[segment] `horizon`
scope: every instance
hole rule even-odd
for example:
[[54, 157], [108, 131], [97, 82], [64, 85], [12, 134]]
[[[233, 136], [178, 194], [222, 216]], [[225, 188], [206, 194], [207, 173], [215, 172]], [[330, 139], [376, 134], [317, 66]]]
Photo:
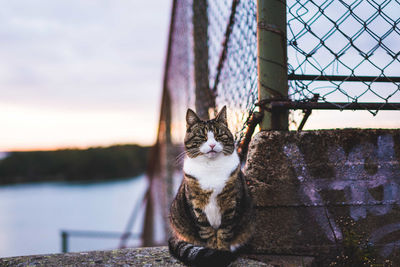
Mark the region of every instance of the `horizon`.
[[42, 148], [42, 147], [35, 148], [35, 147], [24, 149], [20, 149], [4, 151], [0, 151], [0, 159], [5, 158], [4, 154], [6, 154], [16, 152], [50, 152], [64, 150], [86, 150], [96, 148], [106, 148], [118, 146], [125, 146], [136, 145], [142, 147], [151, 147], [154, 145], [144, 145], [136, 143], [113, 143], [109, 144], [104, 144], [85, 146], [73, 146], [57, 147], [51, 148], [53, 147], [47, 147]]

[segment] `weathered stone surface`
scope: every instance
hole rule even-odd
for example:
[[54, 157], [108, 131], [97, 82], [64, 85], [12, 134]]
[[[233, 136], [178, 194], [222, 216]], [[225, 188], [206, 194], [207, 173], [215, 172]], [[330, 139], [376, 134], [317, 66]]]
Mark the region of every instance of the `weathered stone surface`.
[[301, 256], [285, 255], [275, 255], [259, 254], [257, 255], [247, 255], [246, 257], [253, 259], [258, 260], [262, 262], [266, 262], [271, 265], [275, 267], [306, 267], [317, 266], [314, 257]]
[[[154, 247], [152, 248], [134, 248], [105, 251], [97, 251], [78, 253], [55, 254], [45, 255], [26, 256], [7, 258], [0, 258], [0, 266], [52, 266], [56, 267], [63, 266], [105, 266], [109, 267], [114, 266], [144, 266], [148, 267], [153, 266], [157, 267], [172, 266], [176, 267], [183, 266], [177, 260], [170, 256], [167, 247]], [[248, 266], [252, 267], [261, 266], [271, 267], [273, 266], [256, 260], [244, 258], [240, 258], [230, 265], [233, 267]], [[287, 262], [294, 262], [291, 258]], [[292, 266], [290, 265], [280, 265], [283, 266]]]
[[256, 203], [256, 225], [257, 231], [251, 248], [258, 253], [278, 253], [304, 255], [317, 255], [336, 251], [337, 244], [346, 237], [343, 221], [351, 219], [354, 223], [353, 230], [368, 239], [376, 248], [382, 257], [392, 259], [400, 265], [400, 130], [361, 129], [347, 129], [343, 130], [331, 130], [292, 132], [267, 131], [258, 133], [250, 144], [245, 170], [251, 193]]

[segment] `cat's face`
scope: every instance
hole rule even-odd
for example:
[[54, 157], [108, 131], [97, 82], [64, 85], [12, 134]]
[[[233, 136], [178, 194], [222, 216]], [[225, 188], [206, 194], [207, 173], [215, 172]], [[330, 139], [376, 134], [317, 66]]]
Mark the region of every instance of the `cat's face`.
[[214, 119], [207, 121], [200, 120], [196, 113], [189, 108], [186, 115], [187, 129], [184, 142], [186, 154], [190, 157], [193, 158], [200, 156], [204, 156], [208, 158], [214, 158], [221, 154], [228, 155], [234, 153], [234, 141], [233, 136], [227, 125], [226, 109], [225, 105]]

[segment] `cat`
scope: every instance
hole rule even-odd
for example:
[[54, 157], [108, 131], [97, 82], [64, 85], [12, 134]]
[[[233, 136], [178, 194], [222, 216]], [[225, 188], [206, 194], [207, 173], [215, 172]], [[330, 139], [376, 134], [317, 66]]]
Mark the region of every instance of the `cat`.
[[214, 119], [206, 121], [201, 120], [194, 111], [188, 108], [186, 116], [187, 128], [184, 143], [186, 154], [183, 167], [184, 177], [176, 196], [172, 202], [169, 217], [172, 235], [168, 242], [170, 254], [182, 262], [191, 266], [226, 266], [236, 259], [238, 250], [248, 242], [253, 232], [253, 206], [241, 168], [240, 160], [236, 151], [233, 135], [228, 128], [227, 121], [226, 107], [224, 106]]

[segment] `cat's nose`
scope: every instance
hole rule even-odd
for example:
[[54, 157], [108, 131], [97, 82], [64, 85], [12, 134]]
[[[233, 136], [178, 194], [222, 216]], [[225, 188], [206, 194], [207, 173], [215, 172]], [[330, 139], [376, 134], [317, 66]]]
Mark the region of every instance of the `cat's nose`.
[[211, 148], [212, 149], [217, 145], [215, 144], [209, 144], [209, 145]]

